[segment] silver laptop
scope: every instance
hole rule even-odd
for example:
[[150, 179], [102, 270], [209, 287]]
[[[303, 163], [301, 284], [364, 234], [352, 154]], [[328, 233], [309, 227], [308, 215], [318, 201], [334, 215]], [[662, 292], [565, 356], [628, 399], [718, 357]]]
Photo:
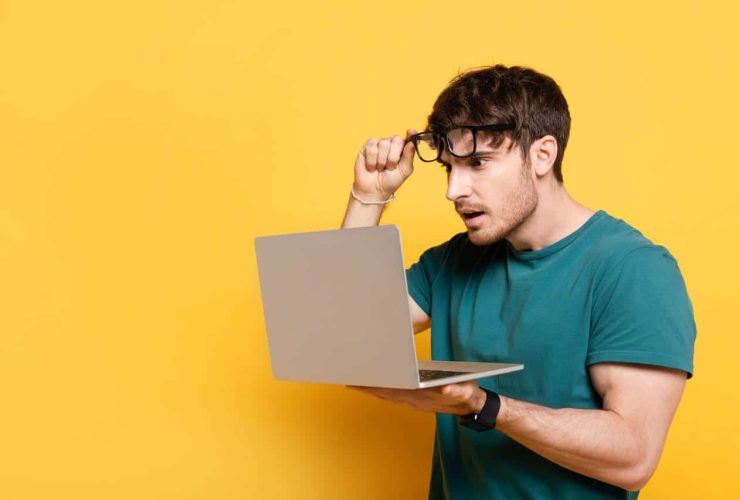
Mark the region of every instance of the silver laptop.
[[503, 374], [523, 369], [521, 364], [417, 360], [412, 323], [408, 306], [406, 278], [399, 231], [395, 224], [369, 227], [261, 237], [255, 239], [260, 284], [273, 373], [276, 379], [351, 385], [402, 388], [424, 388]]

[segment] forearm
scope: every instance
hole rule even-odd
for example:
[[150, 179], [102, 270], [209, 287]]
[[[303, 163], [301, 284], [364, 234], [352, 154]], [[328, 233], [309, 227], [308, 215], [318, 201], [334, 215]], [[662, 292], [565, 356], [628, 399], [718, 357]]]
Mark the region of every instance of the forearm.
[[652, 473], [646, 465], [646, 448], [640, 438], [620, 415], [613, 411], [598, 409], [553, 409], [508, 398], [502, 396], [501, 408], [496, 425], [497, 429], [543, 457], [577, 473], [631, 490], [640, 489]]
[[356, 200], [350, 193], [348, 204], [342, 224], [342, 228], [366, 227], [371, 226], [378, 225], [383, 211], [386, 205], [365, 205]]

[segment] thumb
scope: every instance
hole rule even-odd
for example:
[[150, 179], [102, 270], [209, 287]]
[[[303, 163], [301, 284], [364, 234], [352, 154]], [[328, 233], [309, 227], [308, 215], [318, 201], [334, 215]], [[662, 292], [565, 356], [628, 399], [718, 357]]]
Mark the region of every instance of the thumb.
[[408, 141], [413, 135], [417, 134], [417, 131], [415, 129], [411, 128], [408, 128], [406, 132], [406, 136], [405, 140]]
[[413, 158], [415, 150], [414, 144], [409, 140], [413, 135], [417, 133], [415, 129], [407, 129], [406, 134], [405, 140], [407, 141], [402, 152], [401, 160], [410, 164], [414, 163], [413, 162]]

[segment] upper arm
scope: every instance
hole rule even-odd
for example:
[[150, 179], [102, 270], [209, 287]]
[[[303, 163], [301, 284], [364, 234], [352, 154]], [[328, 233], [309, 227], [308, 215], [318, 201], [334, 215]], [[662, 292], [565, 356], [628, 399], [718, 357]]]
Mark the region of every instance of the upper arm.
[[696, 336], [696, 329], [691, 302], [677, 263], [664, 247], [646, 246], [632, 251], [621, 259], [606, 266], [593, 291], [593, 305], [588, 344], [587, 365], [616, 362], [668, 367], [682, 370], [690, 375], [693, 370], [693, 348]]
[[641, 445], [643, 461], [641, 468], [644, 472], [646, 482], [656, 468], [662, 452], [669, 427], [685, 387], [686, 371], [649, 365], [614, 363], [598, 363], [588, 367], [594, 389], [603, 398], [603, 409], [614, 412], [621, 417]]
[[412, 321], [414, 333], [419, 333], [431, 327], [431, 319], [414, 300], [410, 295], [408, 297], [409, 309]]
[[409, 310], [411, 315], [414, 332], [418, 333], [431, 327], [432, 296], [435, 286], [443, 288], [449, 279], [447, 270], [450, 265], [447, 261], [447, 257], [450, 247], [460, 235], [457, 235], [447, 242], [427, 250], [420, 256], [419, 261], [410, 266], [406, 271]]

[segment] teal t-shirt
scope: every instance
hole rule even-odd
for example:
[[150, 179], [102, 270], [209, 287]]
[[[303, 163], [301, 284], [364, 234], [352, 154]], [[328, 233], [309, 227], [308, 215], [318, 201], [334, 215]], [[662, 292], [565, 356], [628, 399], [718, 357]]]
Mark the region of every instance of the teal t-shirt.
[[[487, 246], [473, 246], [465, 232], [423, 253], [419, 261], [407, 270], [409, 294], [432, 319], [432, 358], [446, 360], [524, 363], [525, 370], [479, 381], [481, 386], [513, 398], [555, 408], [602, 408], [602, 402], [591, 385], [587, 366], [601, 362], [624, 362], [656, 365], [683, 370], [692, 375], [693, 346], [696, 333], [692, 307], [676, 261], [665, 248], [654, 244], [629, 225], [599, 210], [577, 231], [542, 250], [517, 252], [505, 239]], [[536, 499], [635, 498], [638, 494], [574, 473], [534, 453], [497, 430], [480, 433], [458, 425], [454, 416], [438, 413], [430, 493], [432, 499], [532, 498]]]

